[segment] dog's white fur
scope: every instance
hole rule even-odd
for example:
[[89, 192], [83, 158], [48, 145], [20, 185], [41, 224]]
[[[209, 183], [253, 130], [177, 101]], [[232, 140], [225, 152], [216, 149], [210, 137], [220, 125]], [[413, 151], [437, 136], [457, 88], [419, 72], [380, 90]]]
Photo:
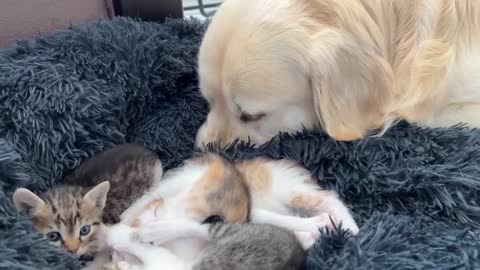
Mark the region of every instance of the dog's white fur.
[[353, 140], [384, 131], [398, 119], [431, 127], [449, 127], [463, 122], [472, 127], [480, 127], [480, 1], [476, 0], [272, 0], [227, 0], [217, 11], [204, 37], [199, 54], [199, 73], [201, 93], [210, 103], [209, 116], [197, 134], [197, 146], [217, 140], [224, 144], [238, 138], [251, 140], [256, 143], [263, 143], [281, 131], [292, 132], [305, 128], [322, 128], [333, 138], [339, 140]]

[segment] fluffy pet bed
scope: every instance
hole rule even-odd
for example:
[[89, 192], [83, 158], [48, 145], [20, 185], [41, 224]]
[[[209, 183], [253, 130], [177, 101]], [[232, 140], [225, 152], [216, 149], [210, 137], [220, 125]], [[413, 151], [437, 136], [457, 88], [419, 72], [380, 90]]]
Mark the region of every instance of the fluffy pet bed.
[[[38, 192], [58, 183], [63, 171], [73, 168], [82, 160], [112, 145], [127, 142], [141, 142], [156, 150], [160, 155], [167, 170], [173, 168], [192, 155], [195, 132], [207, 113], [207, 105], [197, 91], [196, 70], [196, 54], [205, 25], [197, 21], [169, 21], [163, 24], [149, 23], [120, 18], [77, 27], [31, 41], [18, 43], [16, 47], [0, 51], [0, 269], [77, 269], [78, 265], [73, 258], [40, 238], [25, 217], [16, 213], [11, 202], [11, 195], [16, 186], [25, 186]], [[308, 268], [316, 269], [480, 269], [480, 131], [457, 128], [429, 130], [402, 124], [392, 129], [382, 138], [373, 138], [351, 143], [334, 142], [320, 131], [307, 131], [294, 135], [282, 134], [267, 145], [257, 148], [241, 143], [226, 149], [224, 153], [233, 158], [249, 158], [259, 156], [294, 159], [304, 164], [318, 179], [319, 185], [337, 190], [351, 208], [361, 228], [359, 235], [349, 239], [342, 233], [331, 233], [322, 237], [309, 252]]]

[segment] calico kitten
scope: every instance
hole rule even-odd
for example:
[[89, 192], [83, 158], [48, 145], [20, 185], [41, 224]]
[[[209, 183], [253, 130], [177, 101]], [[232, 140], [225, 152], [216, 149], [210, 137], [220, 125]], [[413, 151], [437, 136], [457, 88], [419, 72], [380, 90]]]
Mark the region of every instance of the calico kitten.
[[43, 235], [55, 245], [62, 246], [71, 253], [83, 258], [91, 256], [101, 248], [101, 244], [97, 239], [97, 232], [104, 223], [109, 224], [117, 223], [121, 213], [152, 186], [162, 178], [162, 166], [157, 154], [141, 145], [131, 144], [123, 144], [106, 150], [81, 163], [79, 167], [64, 176], [63, 184], [46, 191], [38, 196], [29, 190], [24, 188], [17, 189], [13, 196], [14, 205], [18, 211], [25, 211], [37, 231]]
[[[155, 235], [157, 243], [163, 243], [178, 256], [195, 258], [202, 249], [201, 240], [188, 238], [187, 230], [183, 232], [165, 229], [173, 224], [172, 219], [179, 224], [186, 222], [201, 223], [210, 216], [219, 216], [228, 223], [243, 223], [248, 221], [252, 223], [276, 225], [296, 232], [306, 249], [312, 245], [319, 233], [319, 228], [332, 227], [332, 221], [337, 224], [341, 223], [343, 228], [355, 235], [359, 229], [349, 210], [334, 191], [321, 189], [305, 168], [294, 162], [286, 160], [259, 159], [231, 162], [217, 155], [210, 154], [203, 157], [190, 160], [183, 166], [172, 171], [166, 175], [161, 183], [137, 201], [122, 214], [122, 223], [135, 227], [141, 227]], [[179, 239], [184, 243], [171, 244]], [[159, 228], [163, 228], [162, 232], [157, 232]], [[194, 244], [200, 248], [194, 250]]]
[[[265, 270], [294, 270], [305, 269], [306, 259], [306, 253], [302, 246], [293, 232], [276, 226], [265, 224], [228, 224], [220, 222], [212, 224], [208, 230], [209, 243], [204, 252], [192, 262], [183, 260], [165, 248], [151, 245], [141, 241], [141, 237], [136, 230], [122, 224], [116, 225], [107, 232], [106, 241], [111, 246], [120, 254], [113, 263], [106, 264], [102, 269], [129, 270], [137, 269], [146, 270], [168, 269], [173, 270], [248, 270], [252, 269]], [[128, 261], [133, 257], [142, 263], [133, 264]], [[179, 226], [179, 230], [184, 229]]]

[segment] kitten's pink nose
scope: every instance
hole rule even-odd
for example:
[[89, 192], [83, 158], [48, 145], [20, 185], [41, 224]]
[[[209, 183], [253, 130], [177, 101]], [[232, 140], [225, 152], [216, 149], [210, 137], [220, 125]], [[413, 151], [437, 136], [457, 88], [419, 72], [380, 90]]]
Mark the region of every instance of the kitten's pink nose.
[[65, 241], [64, 244], [66, 250], [73, 254], [76, 254], [79, 248], [79, 242], [74, 240], [72, 241]]
[[78, 246], [77, 248], [67, 248], [67, 251], [73, 254], [76, 254], [78, 250]]

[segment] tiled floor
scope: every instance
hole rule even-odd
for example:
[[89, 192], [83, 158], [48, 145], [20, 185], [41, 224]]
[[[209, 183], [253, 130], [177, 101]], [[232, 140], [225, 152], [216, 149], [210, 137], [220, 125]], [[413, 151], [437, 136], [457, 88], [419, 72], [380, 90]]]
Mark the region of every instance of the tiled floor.
[[[184, 12], [184, 16], [186, 17], [190, 17], [192, 16], [204, 19], [204, 18], [200, 13], [198, 9], [194, 9], [196, 10], [187, 10]], [[185, 7], [198, 6], [198, 0], [183, 0], [183, 6]], [[220, 0], [203, 0], [204, 4], [211, 4], [223, 2]], [[213, 9], [207, 9], [206, 8], [207, 12], [215, 10]]]

